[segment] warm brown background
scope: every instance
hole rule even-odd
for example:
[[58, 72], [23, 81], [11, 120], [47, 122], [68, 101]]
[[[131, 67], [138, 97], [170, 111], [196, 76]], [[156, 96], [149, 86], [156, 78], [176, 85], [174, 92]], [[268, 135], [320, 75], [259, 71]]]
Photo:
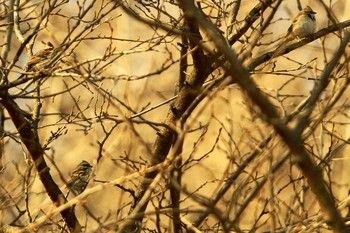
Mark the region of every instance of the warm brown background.
[[[77, 21], [78, 3], [86, 8], [92, 1], [71, 1], [59, 7], [43, 23], [34, 40], [33, 53], [43, 48], [41, 41], [51, 41], [57, 48], [70, 33], [70, 42], [77, 34], [82, 33], [63, 54], [61, 60], [56, 66], [56, 74], [46, 80], [41, 86], [42, 104], [39, 134], [42, 145], [59, 127], [65, 127], [67, 133], [54, 140], [46, 152], [46, 158], [55, 181], [61, 188], [77, 164], [84, 159], [94, 165], [93, 176], [88, 188], [99, 185], [103, 181], [110, 181], [132, 173], [146, 166], [151, 157], [152, 146], [157, 136], [156, 131], [145, 122], [129, 123], [125, 120], [135, 114], [122, 106], [116, 99], [124, 103], [136, 112], [151, 108], [174, 96], [178, 85], [180, 36], [168, 35], [165, 31], [143, 23], [128, 15], [119, 7], [107, 14], [91, 31], [85, 28], [97, 12], [107, 12], [111, 5], [101, 11], [100, 7], [107, 1], [96, 1], [75, 31], [70, 30]], [[182, 186], [189, 192], [209, 198], [214, 195], [241, 161], [259, 145], [273, 130], [261, 117], [260, 112], [236, 84], [211, 92], [194, 111], [188, 121], [182, 156], [183, 160], [202, 158], [184, 166]], [[233, 216], [242, 203], [262, 178], [268, 177], [268, 181], [250, 202], [240, 218], [238, 225], [243, 231], [256, 228], [257, 232], [289, 228], [291, 232], [318, 232], [311, 227], [311, 221], [317, 231], [328, 232], [315, 216], [322, 216], [317, 201], [307, 185], [300, 171], [289, 158], [274, 174], [270, 172], [271, 166], [288, 149], [277, 135], [272, 140], [242, 173], [225, 196], [216, 206], [224, 215]], [[269, 95], [281, 113], [289, 115], [304, 98], [308, 95], [339, 45], [340, 39], [332, 33], [322, 38], [312, 42], [282, 57], [274, 59], [276, 66], [272, 72], [272, 61], [261, 65], [251, 74], [262, 91]], [[332, 184], [332, 191], [337, 202], [347, 198], [349, 177], [348, 173], [350, 149], [348, 145], [340, 146], [350, 137], [349, 120], [349, 88], [326, 115], [321, 115], [327, 107], [327, 103], [337, 90], [343, 86], [350, 75], [346, 71], [344, 76], [333, 78], [317, 103], [311, 121], [322, 121], [305, 140], [305, 146], [317, 163], [329, 153], [339, 147], [327, 166], [323, 166], [326, 180]], [[2, 194], [7, 196], [0, 203], [0, 222], [7, 225], [19, 215], [13, 203], [25, 210], [24, 180], [29, 177], [29, 210], [34, 211], [44, 203], [43, 209], [49, 212], [51, 204], [34, 169], [28, 177], [28, 166], [25, 160], [26, 149], [10, 137], [5, 137], [2, 158], [3, 169], [1, 175]], [[82, 225], [86, 226], [86, 232], [104, 232], [126, 216], [132, 199], [129, 194], [117, 187], [110, 187], [85, 197], [86, 206], [100, 220], [100, 224], [92, 219], [83, 207], [77, 207], [77, 215]], [[281, 5], [260, 43], [266, 43], [252, 49], [252, 58], [274, 49], [279, 42], [272, 43], [286, 32], [298, 9], [295, 1], [285, 1]], [[144, 227], [155, 228], [154, 206], [158, 206], [161, 198], [165, 213], [169, 200], [166, 183], [170, 176], [166, 172], [158, 185], [148, 209], [151, 213], [144, 219]], [[21, 30], [31, 32], [41, 13], [41, 7], [48, 8], [48, 2], [26, 2], [20, 13], [22, 19], [28, 18], [28, 23], [21, 22]], [[327, 27], [330, 23], [327, 13], [319, 1], [302, 1], [303, 6], [309, 4], [317, 14], [317, 29]], [[196, 214], [190, 212], [202, 210], [203, 206], [182, 193], [181, 209], [190, 213], [182, 215], [190, 221], [195, 219]], [[332, 2], [332, 11], [340, 22], [350, 19], [350, 3], [345, 0]], [[140, 121], [163, 122], [169, 109], [170, 102], [143, 115], [144, 119], [134, 118]], [[9, 75], [9, 81], [15, 80], [28, 58], [25, 50]], [[237, 19], [242, 21], [247, 14], [259, 1], [243, 1]], [[130, 6], [143, 17], [158, 13], [152, 7], [148, 13], [140, 2], [129, 1]], [[178, 19], [180, 10], [169, 2], [160, 2], [159, 8]], [[210, 214], [201, 231], [217, 232], [218, 219]], [[122, 121], [111, 133], [103, 146], [100, 161], [98, 144], [107, 136], [102, 126], [108, 131], [116, 124], [108, 116]], [[212, 1], [200, 1], [207, 15], [217, 16], [217, 9]], [[26, 111], [31, 111], [35, 100], [18, 98], [16, 102]], [[121, 183], [125, 188], [136, 190], [143, 178], [142, 177]], [[13, 59], [21, 43], [13, 35], [9, 59]], [[161, 228], [172, 233], [171, 218], [162, 215]], [[245, 40], [232, 46], [238, 55], [250, 45]], [[5, 130], [16, 137], [16, 130], [8, 119], [5, 123]], [[52, 229], [55, 233], [57, 229], [48, 219], [46, 226], [41, 226], [39, 233]], [[89, 78], [96, 86], [84, 81], [82, 74], [100, 74], [98, 78]], [[29, 224], [26, 213], [14, 224], [24, 226]], [[6, 18], [0, 18], [0, 38], [5, 36], [4, 25]], [[229, 17], [223, 17], [220, 29], [226, 32]], [[166, 13], [160, 13], [159, 18], [165, 24], [170, 22]], [[103, 57], [108, 47], [114, 49], [115, 55]], [[219, 68], [208, 79], [219, 77], [223, 70]], [[60, 71], [71, 65], [78, 65], [78, 70]], [[22, 85], [9, 90], [13, 94], [18, 93]], [[305, 231], [299, 231], [298, 224], [307, 226]], [[230, 2], [220, 2], [220, 6], [225, 9]], [[104, 89], [112, 98], [101, 96]], [[95, 66], [100, 67], [107, 65], [103, 70], [91, 69]], [[258, 219], [264, 209], [268, 212]], [[246, 34], [247, 39], [252, 35], [250, 30]], [[102, 224], [107, 227], [97, 231]], [[0, 5], [0, 14], [5, 8]], [[54, 221], [61, 219], [56, 214]], [[102, 38], [113, 36], [112, 40]]]

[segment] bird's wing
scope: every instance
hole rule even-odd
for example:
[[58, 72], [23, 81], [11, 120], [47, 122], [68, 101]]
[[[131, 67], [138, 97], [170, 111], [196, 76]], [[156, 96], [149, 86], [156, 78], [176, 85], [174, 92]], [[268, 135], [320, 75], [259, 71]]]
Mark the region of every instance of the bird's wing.
[[44, 60], [48, 58], [48, 57], [51, 53], [51, 49], [50, 51], [44, 50], [40, 50], [42, 51], [39, 51], [31, 57], [29, 61], [26, 64], [26, 65], [24, 69], [25, 71], [29, 71], [32, 67], [34, 65], [39, 63]]

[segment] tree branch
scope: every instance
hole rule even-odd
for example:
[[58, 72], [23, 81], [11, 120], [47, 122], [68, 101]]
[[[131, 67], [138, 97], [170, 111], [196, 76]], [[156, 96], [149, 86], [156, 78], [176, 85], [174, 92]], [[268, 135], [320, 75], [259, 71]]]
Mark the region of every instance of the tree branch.
[[[36, 136], [32, 130], [32, 127], [30, 123], [23, 112], [12, 98], [6, 93], [1, 93], [0, 101], [7, 111], [18, 132], [23, 143], [26, 147], [33, 161], [39, 176], [50, 198], [56, 206], [64, 205], [65, 200], [64, 196], [54, 181], [50, 174], [50, 169], [47, 165], [44, 158], [44, 153], [43, 149], [40, 144], [39, 140]], [[74, 213], [71, 209], [66, 209], [61, 211], [61, 215], [69, 228], [71, 232], [81, 232], [81, 227]]]
[[335, 206], [335, 202], [326, 183], [323, 179], [322, 172], [313, 161], [303, 146], [303, 141], [299, 133], [285, 125], [284, 121], [280, 116], [277, 110], [267, 97], [259, 90], [254, 82], [250, 77], [248, 70], [244, 67], [238, 59], [237, 56], [228, 45], [222, 35], [216, 32], [216, 27], [202, 15], [192, 2], [183, 0], [179, 1], [187, 19], [196, 21], [207, 34], [218, 50], [218, 52], [225, 56], [230, 65], [225, 67], [231, 76], [246, 92], [250, 98], [260, 109], [265, 116], [264, 118], [272, 125], [288, 146], [294, 156], [294, 159], [307, 180], [319, 203], [324, 213], [324, 217], [327, 223], [333, 228], [335, 232], [344, 233], [348, 231], [341, 216]]

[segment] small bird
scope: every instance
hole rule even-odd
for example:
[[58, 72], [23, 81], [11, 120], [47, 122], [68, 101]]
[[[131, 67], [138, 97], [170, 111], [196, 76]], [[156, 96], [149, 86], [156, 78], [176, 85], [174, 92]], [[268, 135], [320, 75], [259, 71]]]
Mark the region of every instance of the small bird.
[[67, 188], [71, 191], [76, 195], [77, 195], [83, 192], [85, 189], [88, 183], [91, 173], [92, 169], [92, 165], [90, 165], [87, 161], [83, 160], [74, 170], [68, 182], [67, 183]]
[[54, 50], [54, 47], [51, 42], [47, 42], [45, 45], [44, 49], [41, 50], [35, 53], [26, 64], [23, 70], [27, 72], [32, 71], [39, 71], [49, 62]]
[[287, 46], [287, 43], [295, 39], [302, 40], [300, 39], [308, 36], [314, 33], [316, 29], [316, 19], [314, 15], [317, 13], [313, 11], [310, 6], [306, 6], [302, 11], [301, 10], [297, 16], [296, 16], [288, 30], [284, 40], [281, 43], [276, 49], [273, 57], [275, 57], [282, 54]]

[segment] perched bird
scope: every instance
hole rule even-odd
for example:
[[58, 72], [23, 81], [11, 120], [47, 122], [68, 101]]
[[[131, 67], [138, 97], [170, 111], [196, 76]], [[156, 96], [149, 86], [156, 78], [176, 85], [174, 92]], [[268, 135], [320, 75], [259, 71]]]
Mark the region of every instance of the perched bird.
[[27, 72], [32, 71], [39, 71], [49, 62], [54, 50], [54, 47], [51, 42], [47, 42], [45, 45], [44, 49], [41, 50], [34, 54], [26, 64], [23, 70]]
[[300, 11], [293, 21], [291, 26], [288, 29], [287, 33], [285, 37], [281, 43], [277, 48], [275, 52], [273, 57], [275, 57], [282, 54], [287, 46], [287, 43], [295, 39], [302, 40], [300, 39], [308, 36], [314, 33], [316, 29], [316, 19], [314, 15], [317, 13], [313, 11], [310, 6], [306, 6], [302, 11]]
[[85, 189], [89, 180], [90, 174], [91, 176], [92, 166], [87, 161], [83, 160], [74, 170], [68, 182], [67, 183], [67, 188], [71, 191], [76, 195], [77, 195], [83, 192]]

